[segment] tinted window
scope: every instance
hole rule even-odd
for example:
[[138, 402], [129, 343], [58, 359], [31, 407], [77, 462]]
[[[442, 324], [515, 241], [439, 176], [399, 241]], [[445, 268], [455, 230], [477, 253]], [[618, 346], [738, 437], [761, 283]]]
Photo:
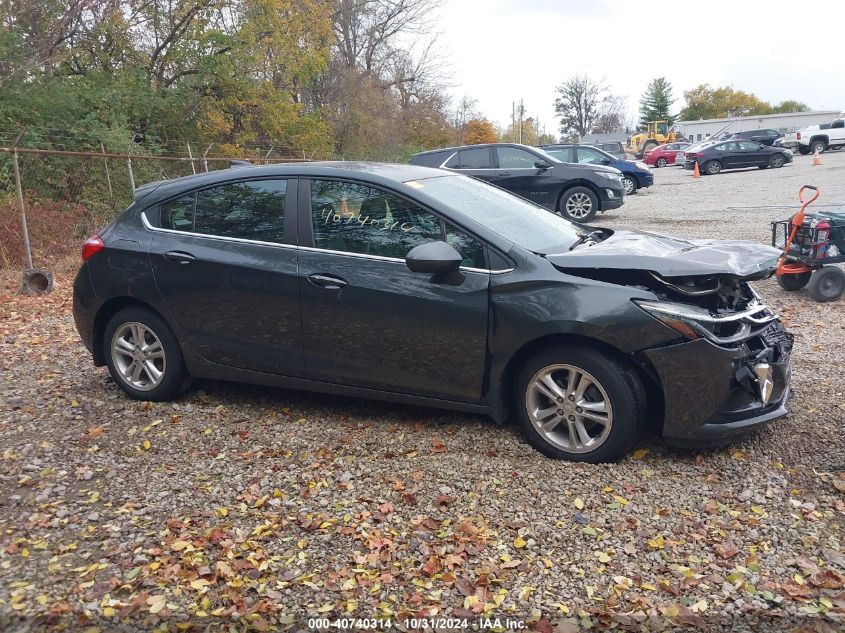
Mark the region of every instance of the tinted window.
[[486, 147], [482, 148], [475, 148], [458, 151], [444, 166], [455, 169], [481, 169], [490, 168], [489, 152], [489, 148]]
[[575, 152], [574, 148], [561, 148], [547, 149], [546, 152], [555, 158], [563, 162], [567, 162], [571, 163], [575, 162]]
[[740, 151], [746, 152], [750, 152], [757, 151], [763, 148], [761, 144], [751, 141], [742, 141], [738, 143]]
[[841, 128], [845, 127], [845, 120], [835, 120], [831, 125], [831, 129], [840, 128]]
[[412, 248], [421, 244], [442, 239], [440, 218], [398, 197], [380, 190], [356, 183], [322, 180], [312, 180], [311, 185], [311, 205], [315, 247], [330, 250], [403, 259]]
[[737, 144], [733, 142], [730, 143], [722, 143], [715, 146], [713, 150], [720, 151], [737, 151]]
[[160, 227], [167, 229], [185, 231], [193, 231], [194, 194], [189, 194], [161, 204], [160, 209]]
[[602, 164], [602, 162], [608, 158], [607, 156], [593, 148], [585, 147], [578, 147], [577, 152], [578, 158], [577, 163]]
[[542, 159], [532, 153], [520, 148], [512, 147], [498, 147], [496, 150], [498, 155], [499, 167], [504, 169], [535, 168], [535, 163]]
[[268, 180], [231, 183], [199, 191], [197, 195], [195, 225], [194, 232], [205, 234], [271, 242], [284, 242], [284, 209], [287, 180]]
[[485, 264], [484, 249], [481, 243], [469, 236], [451, 226], [446, 225], [445, 241], [456, 249], [463, 256], [462, 265], [477, 268], [486, 268]]

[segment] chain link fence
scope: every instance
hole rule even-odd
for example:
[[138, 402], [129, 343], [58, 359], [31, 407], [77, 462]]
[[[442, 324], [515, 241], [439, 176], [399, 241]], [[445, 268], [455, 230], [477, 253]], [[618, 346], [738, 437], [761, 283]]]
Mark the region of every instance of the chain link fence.
[[28, 267], [24, 230], [14, 167], [15, 155], [19, 166], [20, 184], [28, 231], [32, 263], [37, 267], [49, 267], [75, 253], [84, 238], [112, 219], [132, 202], [134, 189], [148, 183], [208, 171], [229, 168], [232, 160], [247, 160], [253, 163], [286, 162], [308, 160], [307, 156], [293, 157], [271, 148], [240, 148], [236, 155], [211, 145], [195, 150], [187, 143], [171, 143], [150, 148], [133, 143], [118, 142], [114, 139], [100, 139], [86, 134], [40, 129], [18, 131], [0, 128], [0, 269], [22, 269]]

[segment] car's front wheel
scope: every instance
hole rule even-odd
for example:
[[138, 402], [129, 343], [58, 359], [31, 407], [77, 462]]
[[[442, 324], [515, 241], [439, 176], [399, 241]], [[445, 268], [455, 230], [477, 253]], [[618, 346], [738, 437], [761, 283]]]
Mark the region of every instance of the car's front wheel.
[[161, 401], [170, 400], [184, 390], [189, 380], [183, 362], [182, 353], [174, 335], [168, 325], [157, 315], [151, 311], [140, 307], [130, 307], [118, 312], [109, 320], [104, 332], [103, 347], [106, 352], [106, 363], [113, 379], [128, 395], [138, 400]]
[[636, 181], [634, 177], [629, 174], [624, 174], [622, 180], [622, 181], [626, 195], [630, 195], [635, 194], [638, 188]]
[[784, 156], [779, 153], [771, 156], [769, 162], [769, 166], [773, 168], [780, 168], [784, 166], [785, 160]]
[[668, 162], [666, 158], [662, 157], [658, 158], [656, 162], [656, 166], [660, 168], [665, 167], [667, 166]]
[[711, 160], [705, 164], [704, 171], [709, 175], [715, 175], [720, 173], [722, 167], [720, 162], [717, 160]]
[[527, 440], [536, 448], [548, 456], [560, 459], [594, 463], [618, 461], [630, 451], [639, 435], [645, 413], [645, 402], [642, 384], [632, 371], [607, 354], [587, 346], [555, 346], [534, 356], [520, 370], [514, 383], [513, 406]]
[[591, 190], [585, 187], [575, 187], [566, 191], [561, 197], [558, 210], [566, 218], [576, 222], [587, 222], [593, 219], [598, 211], [598, 199], [595, 193]]

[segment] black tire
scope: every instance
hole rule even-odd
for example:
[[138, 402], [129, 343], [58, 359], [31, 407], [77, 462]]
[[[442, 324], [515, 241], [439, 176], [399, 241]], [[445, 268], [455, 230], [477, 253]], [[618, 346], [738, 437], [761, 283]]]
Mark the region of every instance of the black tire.
[[[634, 370], [619, 360], [599, 350], [583, 345], [559, 345], [544, 350], [526, 361], [516, 375], [513, 386], [512, 401], [514, 414], [528, 442], [543, 454], [556, 459], [593, 463], [617, 462], [629, 453], [641, 433], [645, 419], [646, 405], [645, 393], [641, 381]], [[612, 418], [607, 435], [594, 449], [578, 452], [567, 450], [564, 446], [549, 439], [536, 428], [529, 415], [528, 407], [532, 397], [529, 386], [534, 383], [534, 379], [542, 370], [559, 365], [567, 365], [586, 373], [599, 384], [603, 395], [592, 386], [584, 393], [589, 397], [591, 390], [603, 399], [605, 395], [609, 401]], [[549, 406], [574, 407], [578, 401], [569, 403], [562, 398], [556, 402], [549, 400]], [[568, 425], [561, 429], [561, 441], [566, 442]], [[554, 380], [565, 393], [567, 387]], [[593, 426], [596, 431], [603, 427]], [[561, 421], [565, 426], [569, 422]]]
[[828, 302], [837, 300], [842, 296], [845, 291], [845, 271], [835, 266], [825, 266], [815, 271], [812, 275], [809, 286], [811, 295], [813, 299], [819, 302]]
[[583, 223], [588, 222], [595, 217], [599, 209], [599, 203], [598, 198], [592, 190], [586, 187], [577, 186], [565, 191], [561, 196], [558, 206], [558, 212], [564, 217], [570, 220]]
[[623, 174], [622, 180], [625, 191], [625, 195], [632, 195], [636, 193], [638, 189], [638, 185], [637, 181], [635, 177], [629, 174]]
[[808, 271], [803, 273], [779, 275], [777, 277], [777, 284], [783, 289], [787, 291], [796, 291], [805, 287], [810, 280], [812, 272]]
[[648, 152], [659, 146], [659, 144], [656, 141], [652, 140], [650, 141], [646, 141], [642, 147], [642, 154], [638, 157], [641, 158]]
[[657, 159], [655, 165], [659, 168], [666, 167], [668, 163], [667, 159], [664, 157], [662, 157]]
[[798, 148], [799, 154], [803, 155], [807, 155], [810, 154], [810, 149], [807, 147], [802, 146], [804, 145], [799, 145]]
[[769, 166], [773, 168], [782, 168], [786, 161], [784, 155], [779, 153], [776, 153], [771, 156], [769, 160]]
[[818, 153], [823, 153], [827, 148], [827, 143], [823, 140], [816, 140], [811, 143], [809, 151], [814, 154], [818, 151]]
[[722, 166], [719, 160], [712, 160], [707, 162], [704, 166], [703, 174], [712, 175], [717, 175], [721, 170]]
[[[182, 393], [190, 383], [190, 377], [185, 368], [180, 347], [168, 324], [154, 312], [140, 307], [130, 307], [116, 313], [109, 321], [104, 331], [103, 346], [106, 364], [113, 379], [124, 392], [134, 399], [160, 402], [170, 400]], [[133, 332], [131, 324], [140, 325], [148, 331], [147, 335], [142, 334], [140, 338], [146, 340], [158, 339], [163, 355], [160, 361], [155, 360], [155, 368], [161, 372], [159, 383], [155, 383], [149, 371], [145, 369], [141, 370], [148, 379], [149, 386], [145, 388], [138, 388], [129, 382], [130, 378], [124, 375], [115, 363], [125, 362], [130, 358], [134, 359], [128, 365], [136, 365], [136, 359], [128, 354], [114, 354], [113, 349], [116, 333], [128, 329]], [[134, 334], [126, 333], [133, 338], [127, 346], [132, 347]], [[140, 363], [145, 366], [149, 360]], [[114, 360], [117, 355], [119, 360]]]

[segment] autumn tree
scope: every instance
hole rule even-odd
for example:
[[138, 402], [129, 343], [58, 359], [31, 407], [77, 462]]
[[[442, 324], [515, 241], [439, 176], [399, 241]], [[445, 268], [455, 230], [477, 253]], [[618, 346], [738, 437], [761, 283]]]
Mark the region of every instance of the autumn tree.
[[625, 132], [626, 128], [627, 108], [627, 98], [616, 96], [609, 96], [600, 105], [599, 112], [594, 121], [591, 127], [591, 133], [597, 134], [618, 133]]
[[464, 137], [464, 144], [470, 145], [474, 144], [493, 143], [497, 141], [496, 133], [493, 124], [485, 118], [473, 119], [467, 122], [466, 129], [466, 133]]
[[671, 107], [675, 100], [672, 97], [672, 85], [663, 77], [658, 77], [650, 82], [645, 91], [641, 97], [640, 106], [640, 125], [644, 127], [648, 122], [660, 120], [668, 121], [671, 125], [672, 119], [670, 112]]
[[560, 130], [563, 135], [567, 135], [573, 131], [582, 136], [588, 133], [600, 112], [601, 104], [610, 96], [608, 90], [603, 81], [596, 81], [585, 75], [576, 75], [558, 86], [557, 91], [558, 95], [554, 104], [557, 115], [560, 119]]
[[775, 106], [766, 101], [760, 99], [753, 94], [727, 87], [713, 88], [706, 83], [683, 93], [687, 104], [681, 111], [680, 117], [684, 120], [691, 120], [732, 117], [806, 111], [808, 107], [804, 103], [792, 100], [786, 100]]

